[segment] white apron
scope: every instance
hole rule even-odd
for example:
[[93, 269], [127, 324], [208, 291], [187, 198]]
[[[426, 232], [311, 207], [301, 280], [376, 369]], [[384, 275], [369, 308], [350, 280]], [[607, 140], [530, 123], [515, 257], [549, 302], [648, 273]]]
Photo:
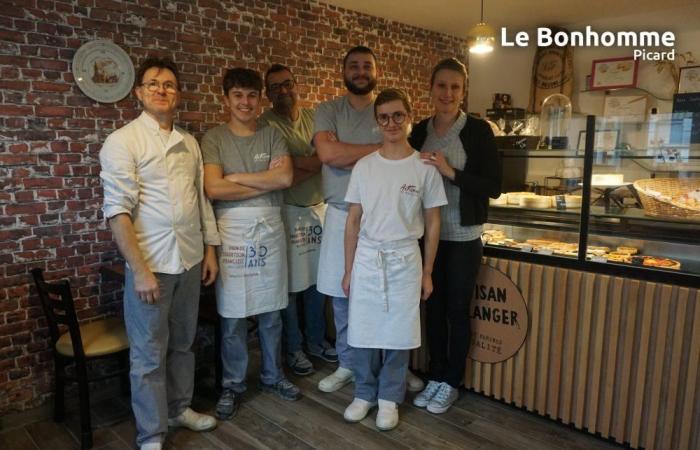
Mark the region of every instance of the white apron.
[[344, 262], [344, 234], [347, 215], [347, 211], [342, 210], [330, 205], [326, 209], [324, 225], [324, 234], [321, 246], [318, 270], [317, 289], [320, 293], [334, 297], [345, 297], [342, 287], [342, 279], [345, 271]]
[[218, 228], [223, 243], [218, 249], [219, 273], [216, 285], [217, 308], [220, 315], [226, 318], [242, 318], [286, 308], [288, 303], [287, 278], [286, 240], [279, 207], [239, 207], [216, 211]]
[[348, 329], [348, 344], [353, 347], [391, 349], [401, 350], [417, 348], [421, 345], [420, 320], [420, 304], [422, 269], [422, 260], [417, 240], [412, 239], [388, 243], [373, 243], [360, 237], [354, 259], [350, 290]]
[[317, 271], [323, 232], [323, 219], [326, 207], [324, 203], [308, 207], [301, 207], [290, 205], [284, 205], [282, 210], [287, 240], [288, 288], [290, 293], [302, 292], [316, 283]]

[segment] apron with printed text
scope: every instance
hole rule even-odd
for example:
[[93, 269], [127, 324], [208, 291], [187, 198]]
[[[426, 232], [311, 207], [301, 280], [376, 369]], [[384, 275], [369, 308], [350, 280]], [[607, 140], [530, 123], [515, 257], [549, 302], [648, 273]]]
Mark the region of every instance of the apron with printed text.
[[242, 318], [286, 308], [288, 303], [288, 291], [286, 247], [285, 234], [279, 207], [239, 207], [216, 211], [218, 229], [223, 243], [218, 249], [219, 273], [216, 286], [217, 308], [220, 315], [226, 318]]
[[323, 234], [323, 219], [326, 207], [324, 203], [308, 207], [301, 207], [290, 205], [284, 205], [282, 210], [287, 240], [288, 286], [289, 292], [295, 293], [304, 291], [311, 286], [316, 284], [319, 257]]
[[413, 239], [386, 243], [375, 243], [361, 237], [356, 250], [352, 273], [349, 299], [348, 344], [353, 347], [391, 349], [401, 350], [417, 348], [421, 344], [420, 321], [420, 304], [422, 269], [422, 261], [418, 241]]

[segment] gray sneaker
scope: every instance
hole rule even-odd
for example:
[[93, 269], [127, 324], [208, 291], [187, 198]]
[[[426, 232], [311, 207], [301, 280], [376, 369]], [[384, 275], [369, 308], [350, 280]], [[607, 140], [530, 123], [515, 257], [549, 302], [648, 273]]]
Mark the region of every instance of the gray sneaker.
[[298, 400], [301, 396], [299, 388], [285, 378], [284, 378], [275, 384], [267, 384], [260, 382], [261, 391], [275, 394], [281, 398], [285, 400], [292, 401]]
[[314, 373], [314, 368], [312, 364], [302, 350], [296, 352], [287, 354], [286, 359], [288, 365], [295, 374], [301, 376], [306, 376]]
[[447, 383], [441, 383], [437, 392], [427, 405], [427, 410], [432, 413], [439, 414], [446, 412], [458, 398], [459, 394], [458, 389], [454, 388]]
[[320, 347], [313, 345], [309, 345], [307, 349], [307, 353], [311, 356], [319, 358], [327, 362], [334, 363], [338, 362], [338, 356], [335, 348], [328, 343], [329, 342], [324, 341], [322, 346]]
[[240, 406], [242, 394], [236, 393], [231, 389], [224, 389], [216, 405], [215, 415], [218, 420], [228, 420], [234, 417]]
[[438, 391], [442, 383], [436, 381], [430, 380], [425, 388], [413, 399], [413, 403], [415, 406], [423, 408], [426, 407]]

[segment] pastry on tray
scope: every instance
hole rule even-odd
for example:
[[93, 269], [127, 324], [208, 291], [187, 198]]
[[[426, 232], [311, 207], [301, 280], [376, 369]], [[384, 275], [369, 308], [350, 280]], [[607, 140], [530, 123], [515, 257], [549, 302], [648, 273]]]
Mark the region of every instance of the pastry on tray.
[[519, 206], [520, 204], [520, 199], [523, 197], [531, 197], [537, 195], [532, 192], [510, 192], [508, 193], [507, 194], [507, 203], [510, 205]]
[[502, 241], [506, 236], [504, 232], [500, 230], [485, 230], [482, 234], [482, 238], [484, 242], [491, 243], [495, 243], [492, 241]]
[[491, 198], [489, 200], [489, 204], [492, 205], [498, 206], [499, 205], [507, 205], [508, 203], [508, 194], [506, 193], [502, 193], [499, 197], [495, 199]]
[[541, 209], [552, 208], [552, 196], [531, 195], [533, 196], [521, 196], [519, 202], [519, 206], [529, 208]]
[[651, 256], [642, 256], [643, 260], [643, 265], [649, 267], [653, 267], [658, 268], [679, 270], [681, 267], [681, 262], [667, 258]]
[[613, 262], [627, 263], [631, 263], [631, 255], [626, 253], [614, 252], [613, 252], [606, 254], [608, 261]]

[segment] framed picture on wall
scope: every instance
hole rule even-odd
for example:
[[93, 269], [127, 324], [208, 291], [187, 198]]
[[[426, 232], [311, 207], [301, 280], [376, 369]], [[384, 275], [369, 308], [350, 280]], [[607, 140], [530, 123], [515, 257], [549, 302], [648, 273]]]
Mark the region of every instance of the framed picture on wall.
[[679, 94], [700, 92], [700, 66], [689, 66], [685, 67], [680, 67], [679, 72], [679, 81], [678, 92]]
[[603, 117], [610, 119], [614, 118], [623, 121], [645, 121], [646, 115], [647, 95], [641, 95], [622, 96], [612, 95], [606, 95], [604, 105]]
[[[596, 130], [595, 132], [594, 151], [611, 151], [616, 149], [617, 147], [619, 135], [619, 130]], [[582, 151], [577, 154], [582, 154], [585, 149], [586, 135], [586, 130], [580, 130], [576, 149]]]
[[591, 90], [601, 90], [628, 87], [636, 87], [638, 71], [638, 61], [631, 57], [624, 57], [620, 58], [615, 58], [596, 60], [592, 61], [591, 78]]

